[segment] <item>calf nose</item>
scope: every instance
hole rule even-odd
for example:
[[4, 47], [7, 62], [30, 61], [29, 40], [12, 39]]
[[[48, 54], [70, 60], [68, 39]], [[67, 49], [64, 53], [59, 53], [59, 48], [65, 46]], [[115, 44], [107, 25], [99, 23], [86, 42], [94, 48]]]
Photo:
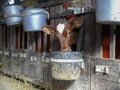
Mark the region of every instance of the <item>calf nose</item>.
[[65, 47], [67, 48], [62, 48], [61, 51], [72, 51], [71, 48], [72, 47]]

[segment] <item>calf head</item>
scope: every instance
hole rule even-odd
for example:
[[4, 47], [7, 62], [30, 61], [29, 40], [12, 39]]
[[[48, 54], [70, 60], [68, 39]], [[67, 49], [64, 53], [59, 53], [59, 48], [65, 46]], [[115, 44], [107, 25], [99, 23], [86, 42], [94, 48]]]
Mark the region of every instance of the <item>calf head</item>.
[[48, 25], [42, 27], [42, 31], [48, 34], [54, 33], [55, 35], [58, 39], [60, 43], [61, 47], [61, 51], [71, 51], [71, 48], [74, 36], [73, 38], [73, 32], [71, 31], [75, 28], [77, 28], [81, 27], [84, 21], [84, 17], [82, 16], [80, 17], [76, 17], [69, 20], [65, 23], [58, 24], [56, 28], [52, 27]]

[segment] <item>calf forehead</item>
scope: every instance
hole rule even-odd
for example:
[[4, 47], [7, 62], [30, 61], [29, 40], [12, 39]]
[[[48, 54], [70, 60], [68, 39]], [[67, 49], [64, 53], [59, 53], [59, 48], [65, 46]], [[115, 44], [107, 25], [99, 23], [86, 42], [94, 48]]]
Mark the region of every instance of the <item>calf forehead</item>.
[[60, 22], [57, 26], [57, 30], [62, 34], [65, 28], [65, 24], [63, 23], [62, 25]]

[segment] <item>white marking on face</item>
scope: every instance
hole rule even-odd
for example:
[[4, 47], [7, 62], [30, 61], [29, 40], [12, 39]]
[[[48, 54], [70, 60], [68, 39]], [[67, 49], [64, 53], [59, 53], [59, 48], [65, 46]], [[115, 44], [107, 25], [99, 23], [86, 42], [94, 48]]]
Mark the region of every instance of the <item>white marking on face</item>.
[[65, 27], [65, 24], [63, 24], [59, 23], [57, 26], [57, 30], [62, 34], [63, 31]]

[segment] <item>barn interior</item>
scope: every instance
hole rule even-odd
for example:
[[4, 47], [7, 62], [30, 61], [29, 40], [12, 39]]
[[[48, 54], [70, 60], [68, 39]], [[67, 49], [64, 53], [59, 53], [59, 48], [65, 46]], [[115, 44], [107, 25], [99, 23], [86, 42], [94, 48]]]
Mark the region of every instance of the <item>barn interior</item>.
[[[120, 0], [58, 0], [1, 0], [0, 3], [0, 90], [120, 90], [120, 51], [119, 53], [120, 45], [120, 30], [120, 10], [119, 6], [120, 4]], [[68, 34], [64, 34], [65, 31]]]

